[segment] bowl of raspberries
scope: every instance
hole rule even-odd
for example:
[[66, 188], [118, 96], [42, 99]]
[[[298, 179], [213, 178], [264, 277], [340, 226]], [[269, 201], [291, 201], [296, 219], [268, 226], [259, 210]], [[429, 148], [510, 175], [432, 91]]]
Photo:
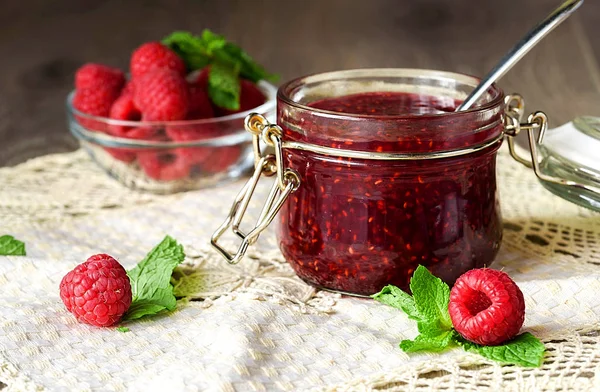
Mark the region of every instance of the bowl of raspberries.
[[97, 63], [87, 63], [80, 67], [75, 74], [75, 89], [67, 97], [68, 128], [92, 158], [110, 175], [130, 188], [159, 193], [171, 193], [213, 186], [238, 178], [250, 170], [253, 165], [251, 137], [243, 128], [244, 118], [253, 111], [273, 118], [275, 109], [276, 87], [269, 83], [277, 77], [268, 73], [239, 47], [227, 41], [221, 36], [205, 30], [200, 36], [185, 32], [175, 32], [160, 41], [146, 42], [132, 52], [128, 71]]

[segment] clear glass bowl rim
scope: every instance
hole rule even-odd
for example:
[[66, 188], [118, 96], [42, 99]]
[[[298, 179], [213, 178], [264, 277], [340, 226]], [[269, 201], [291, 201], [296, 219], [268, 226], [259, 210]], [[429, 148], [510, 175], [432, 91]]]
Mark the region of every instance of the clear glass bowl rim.
[[214, 124], [242, 120], [251, 112], [266, 113], [275, 109], [276, 101], [277, 87], [265, 81], [259, 81], [258, 85], [268, 98], [264, 104], [250, 110], [225, 116], [196, 120], [171, 121], [167, 122], [137, 121], [118, 120], [86, 114], [75, 109], [72, 104], [75, 91], [71, 91], [67, 96], [66, 105], [68, 120], [75, 122], [78, 129], [74, 130], [73, 125], [69, 124], [70, 131], [77, 138], [106, 147], [136, 149], [158, 149], [192, 147], [209, 147], [235, 145], [251, 139], [251, 135], [242, 128], [240, 131], [222, 136], [194, 141], [178, 142], [162, 142], [122, 138], [98, 132], [92, 132], [85, 129], [74, 117], [77, 116], [83, 119], [96, 121], [108, 125], [135, 127], [146, 126], [158, 127], [163, 126], [184, 126]]

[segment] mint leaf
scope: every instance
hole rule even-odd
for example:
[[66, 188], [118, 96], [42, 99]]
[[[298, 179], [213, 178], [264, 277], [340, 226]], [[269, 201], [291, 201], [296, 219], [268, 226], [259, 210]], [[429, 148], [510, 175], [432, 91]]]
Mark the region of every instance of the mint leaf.
[[22, 242], [9, 235], [0, 236], [0, 255], [26, 256], [25, 244]]
[[[453, 327], [448, 310], [450, 290], [447, 284], [440, 279], [431, 274], [425, 267], [419, 265], [415, 271], [410, 281], [410, 288], [413, 294], [416, 308], [426, 321], [423, 326], [424, 329], [431, 330], [449, 330]], [[422, 327], [419, 327], [420, 332]]]
[[131, 330], [127, 327], [117, 327], [116, 330], [123, 333], [129, 332]]
[[194, 70], [203, 68], [212, 62], [212, 57], [209, 53], [202, 40], [188, 32], [180, 31], [176, 31], [163, 39], [162, 43], [171, 49], [181, 57], [184, 61], [189, 72]]
[[238, 69], [232, 68], [219, 63], [213, 63], [210, 69], [208, 80], [208, 92], [211, 99], [216, 105], [229, 110], [239, 110], [240, 106], [240, 83], [238, 75]]
[[408, 353], [412, 352], [427, 351], [439, 352], [455, 345], [455, 338], [458, 334], [454, 329], [435, 336], [429, 336], [422, 334], [418, 335], [414, 340], [403, 340], [400, 344], [400, 348], [404, 351]]
[[238, 46], [226, 40], [224, 36], [216, 34], [206, 28], [200, 36], [195, 36], [189, 32], [179, 31], [174, 32], [162, 40], [162, 43], [170, 48], [178, 54], [184, 61], [187, 67], [190, 72], [204, 67], [217, 62], [231, 69], [237, 69], [240, 76], [255, 83], [261, 80], [268, 80], [274, 82], [278, 80], [278, 75], [269, 73], [248, 54]]
[[475, 352], [489, 359], [504, 363], [518, 365], [526, 367], [538, 367], [542, 365], [545, 349], [544, 344], [531, 333], [523, 333], [505, 344], [497, 346], [483, 346], [470, 342], [459, 336], [455, 340], [458, 344], [462, 345], [465, 350], [471, 352]]
[[183, 261], [185, 257], [182, 246], [177, 243], [172, 237], [166, 236], [164, 240], [158, 245], [133, 269], [128, 272], [132, 290], [132, 302], [130, 308], [124, 316], [122, 320], [131, 320], [158, 313], [163, 310], [173, 310], [176, 306], [176, 299], [173, 293], [173, 287], [170, 282], [173, 269]]
[[372, 295], [372, 298], [380, 302], [401, 310], [411, 319], [419, 321], [422, 316], [417, 310], [413, 297], [394, 285], [386, 285], [379, 293]]

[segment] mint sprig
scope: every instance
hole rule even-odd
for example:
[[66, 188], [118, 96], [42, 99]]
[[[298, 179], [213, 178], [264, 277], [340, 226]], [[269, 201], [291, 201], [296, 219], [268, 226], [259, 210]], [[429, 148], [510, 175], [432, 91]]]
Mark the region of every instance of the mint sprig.
[[0, 255], [5, 256], [26, 256], [25, 244], [23, 242], [16, 239], [12, 236], [8, 235], [2, 235], [0, 238]]
[[261, 80], [277, 81], [278, 75], [270, 74], [247, 53], [238, 46], [226, 40], [224, 36], [216, 34], [206, 28], [199, 37], [185, 31], [176, 31], [163, 39], [162, 43], [170, 48], [182, 58], [189, 72], [211, 65], [211, 71], [209, 75], [209, 96], [216, 105], [231, 110], [237, 110], [240, 106], [240, 98], [239, 94], [240, 84], [240, 77], [251, 81], [255, 83]]
[[175, 240], [167, 235], [164, 240], [159, 244], [134, 268], [127, 272], [130, 279], [132, 294], [132, 302], [122, 321], [137, 319], [146, 316], [155, 314], [164, 310], [173, 310], [176, 306], [176, 299], [173, 293], [173, 287], [170, 281], [174, 268], [184, 260], [185, 256], [182, 246]]
[[392, 284], [387, 286], [371, 298], [401, 310], [406, 313], [409, 318], [416, 321], [419, 334], [414, 340], [403, 340], [400, 344], [400, 348], [407, 353], [427, 351], [440, 352], [452, 347], [460, 346], [467, 351], [478, 353], [487, 358], [503, 363], [520, 365], [526, 367], [538, 367], [542, 365], [545, 348], [542, 342], [530, 333], [523, 333], [505, 344], [497, 346], [484, 346], [467, 341], [453, 328], [448, 309], [450, 290], [447, 284], [433, 275], [424, 267], [420, 265], [415, 271], [410, 282], [411, 296]]

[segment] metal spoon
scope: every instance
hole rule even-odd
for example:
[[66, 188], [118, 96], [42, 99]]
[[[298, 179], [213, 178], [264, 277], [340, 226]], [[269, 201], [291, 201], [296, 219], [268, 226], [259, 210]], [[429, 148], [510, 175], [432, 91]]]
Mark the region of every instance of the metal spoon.
[[526, 34], [499, 62], [482, 80], [479, 84], [456, 110], [457, 112], [467, 110], [484, 94], [493, 83], [504, 75], [508, 71], [546, 35], [566, 19], [582, 4], [584, 0], [568, 0], [556, 9], [542, 21]]

